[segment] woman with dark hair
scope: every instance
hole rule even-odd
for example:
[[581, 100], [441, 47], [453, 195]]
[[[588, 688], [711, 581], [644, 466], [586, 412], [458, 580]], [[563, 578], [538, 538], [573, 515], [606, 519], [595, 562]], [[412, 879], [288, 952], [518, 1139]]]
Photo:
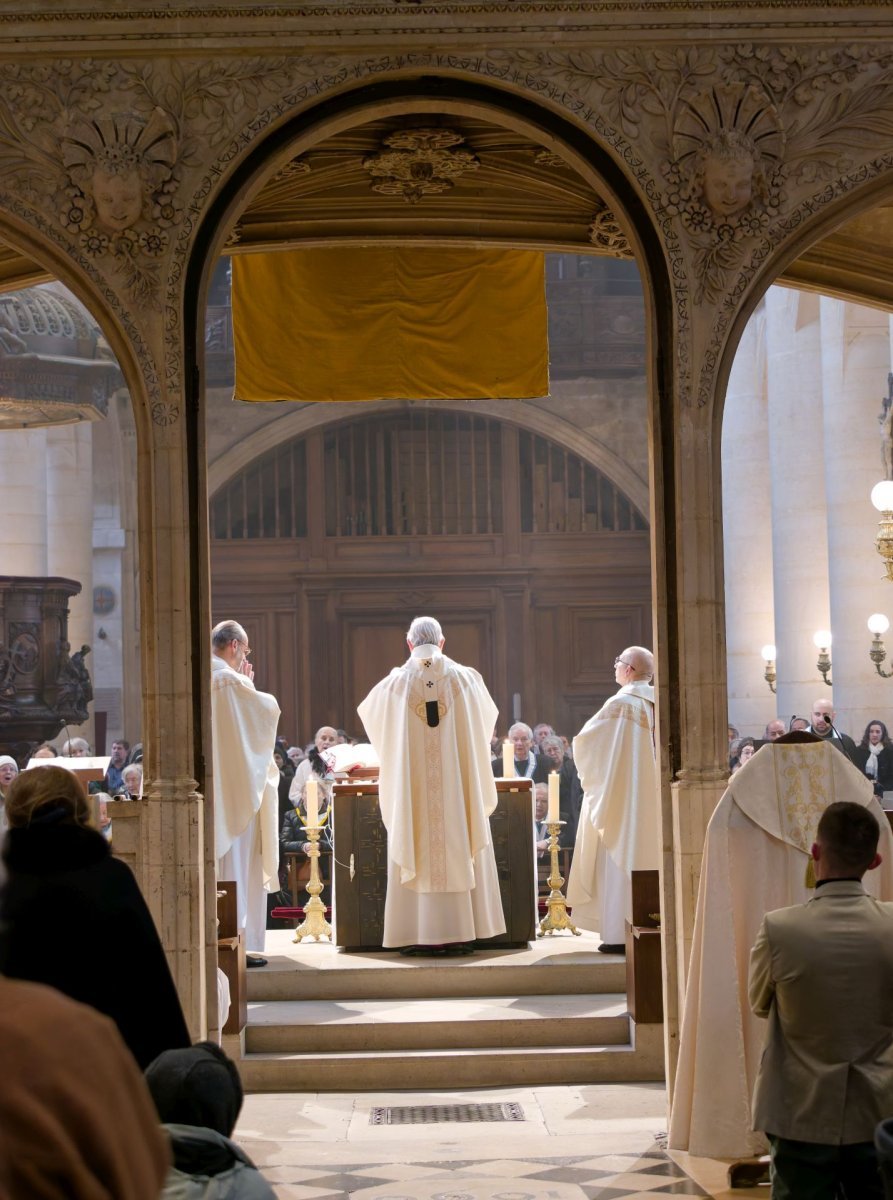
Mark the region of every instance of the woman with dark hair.
[[876, 786], [876, 790], [886, 791], [893, 789], [893, 744], [889, 737], [887, 727], [882, 721], [874, 720], [867, 725], [860, 743], [856, 748], [853, 760], [855, 764]]
[[144, 1069], [162, 1050], [190, 1045], [189, 1034], [157, 930], [129, 867], [111, 854], [108, 842], [91, 826], [91, 807], [79, 779], [67, 769], [49, 766], [23, 772], [11, 785], [5, 802], [9, 829], [2, 854], [8, 876], [0, 898], [0, 974], [53, 987], [111, 1017], [138, 1064]]
[[754, 739], [750, 737], [743, 737], [738, 740], [731, 766], [731, 773], [733, 774], [751, 758], [755, 752], [756, 748]]

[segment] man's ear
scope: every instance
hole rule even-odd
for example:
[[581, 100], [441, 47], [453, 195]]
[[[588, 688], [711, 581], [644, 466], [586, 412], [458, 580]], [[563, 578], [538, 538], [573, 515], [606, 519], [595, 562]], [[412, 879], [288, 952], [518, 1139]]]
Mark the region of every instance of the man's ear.
[[873, 859], [869, 864], [867, 868], [869, 871], [877, 868], [881, 864], [883, 860], [882, 856], [878, 853], [876, 853]]
[[814, 842], [811, 847], [810, 854], [812, 859], [817, 862], [820, 860], [821, 854], [821, 849], [818, 843]]

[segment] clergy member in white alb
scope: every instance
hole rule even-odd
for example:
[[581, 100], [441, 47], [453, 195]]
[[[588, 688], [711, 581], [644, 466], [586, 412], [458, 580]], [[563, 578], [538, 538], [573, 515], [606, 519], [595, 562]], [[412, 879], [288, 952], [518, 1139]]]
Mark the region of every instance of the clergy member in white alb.
[[417, 617], [406, 635], [411, 658], [374, 687], [357, 710], [380, 762], [379, 802], [388, 837], [388, 881], [385, 906], [383, 946], [394, 948], [445, 948], [467, 953], [473, 940], [497, 935], [506, 930], [488, 819], [498, 801], [490, 761], [490, 738], [499, 712], [478, 672], [443, 656], [444, 637], [439, 623], [431, 617]]
[[615, 680], [621, 688], [586, 724], [573, 741], [573, 757], [584, 792], [566, 898], [577, 926], [601, 935], [601, 953], [622, 953], [625, 949], [625, 921], [631, 917], [631, 871], [658, 869], [660, 859], [659, 813], [655, 760], [655, 732], [653, 674], [653, 654], [643, 647], [632, 646], [615, 659]]
[[748, 993], [749, 956], [766, 912], [808, 902], [816, 885], [811, 854], [821, 813], [835, 800], [867, 806], [879, 822], [881, 866], [864, 877], [865, 891], [879, 900], [893, 900], [893, 839], [887, 818], [872, 793], [871, 782], [830, 742], [799, 731], [765, 744], [733, 775], [707, 826], [687, 983], [669, 1136], [669, 1147], [705, 1157], [746, 1158], [767, 1152], [765, 1135], [751, 1128], [751, 1100], [765, 1038], [765, 1023], [752, 1013]]
[[245, 630], [235, 621], [223, 621], [212, 630], [212, 658], [211, 701], [216, 853], [218, 860], [218, 879], [237, 882], [237, 922], [245, 934], [246, 950], [256, 952], [248, 958], [248, 965], [262, 965], [266, 923], [266, 893], [278, 885], [278, 795], [279, 771], [273, 758], [280, 708], [274, 696], [256, 690], [253, 681], [254, 671], [248, 661], [250, 650]]

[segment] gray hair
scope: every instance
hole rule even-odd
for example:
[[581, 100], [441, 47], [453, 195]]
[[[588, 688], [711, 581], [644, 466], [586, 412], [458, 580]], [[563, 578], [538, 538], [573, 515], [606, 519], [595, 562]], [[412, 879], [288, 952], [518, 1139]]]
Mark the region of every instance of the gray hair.
[[533, 740], [533, 732], [529, 725], [522, 722], [516, 722], [508, 729], [508, 738], [516, 730], [524, 730], [531, 741]]
[[65, 742], [62, 747], [61, 756], [71, 756], [72, 751], [76, 749], [90, 754], [90, 746], [86, 739], [80, 738], [74, 738]]
[[541, 743], [541, 747], [552, 746], [560, 750], [563, 756], [565, 749], [564, 743], [561, 737], [553, 733], [542, 738]]
[[223, 648], [235, 639], [241, 642], [247, 642], [247, 636], [242, 626], [234, 620], [227, 620], [217, 624], [212, 630], [211, 639], [212, 648], [215, 652]]
[[423, 645], [431, 645], [438, 646], [443, 637], [441, 625], [437, 620], [431, 617], [421, 616], [413, 619], [407, 633], [407, 640], [413, 648]]

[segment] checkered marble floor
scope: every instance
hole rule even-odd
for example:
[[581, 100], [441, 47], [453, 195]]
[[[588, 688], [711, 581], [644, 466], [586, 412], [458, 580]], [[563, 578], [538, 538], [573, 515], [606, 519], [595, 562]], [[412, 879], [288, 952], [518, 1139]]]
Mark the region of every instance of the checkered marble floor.
[[447, 1162], [358, 1164], [342, 1171], [308, 1166], [265, 1170], [280, 1200], [405, 1200], [632, 1200], [643, 1197], [706, 1197], [710, 1196], [659, 1148], [644, 1153], [520, 1159], [466, 1159]]
[[[480, 1200], [633, 1200], [658, 1196], [709, 1197], [713, 1200], [743, 1200], [767, 1196], [768, 1190], [727, 1191], [727, 1163], [666, 1152], [666, 1094], [662, 1085], [643, 1083], [419, 1092], [262, 1094], [248, 1095], [234, 1136], [272, 1184], [279, 1200]], [[520, 1106], [523, 1121], [411, 1124], [378, 1124], [376, 1109], [388, 1107], [477, 1104]]]

